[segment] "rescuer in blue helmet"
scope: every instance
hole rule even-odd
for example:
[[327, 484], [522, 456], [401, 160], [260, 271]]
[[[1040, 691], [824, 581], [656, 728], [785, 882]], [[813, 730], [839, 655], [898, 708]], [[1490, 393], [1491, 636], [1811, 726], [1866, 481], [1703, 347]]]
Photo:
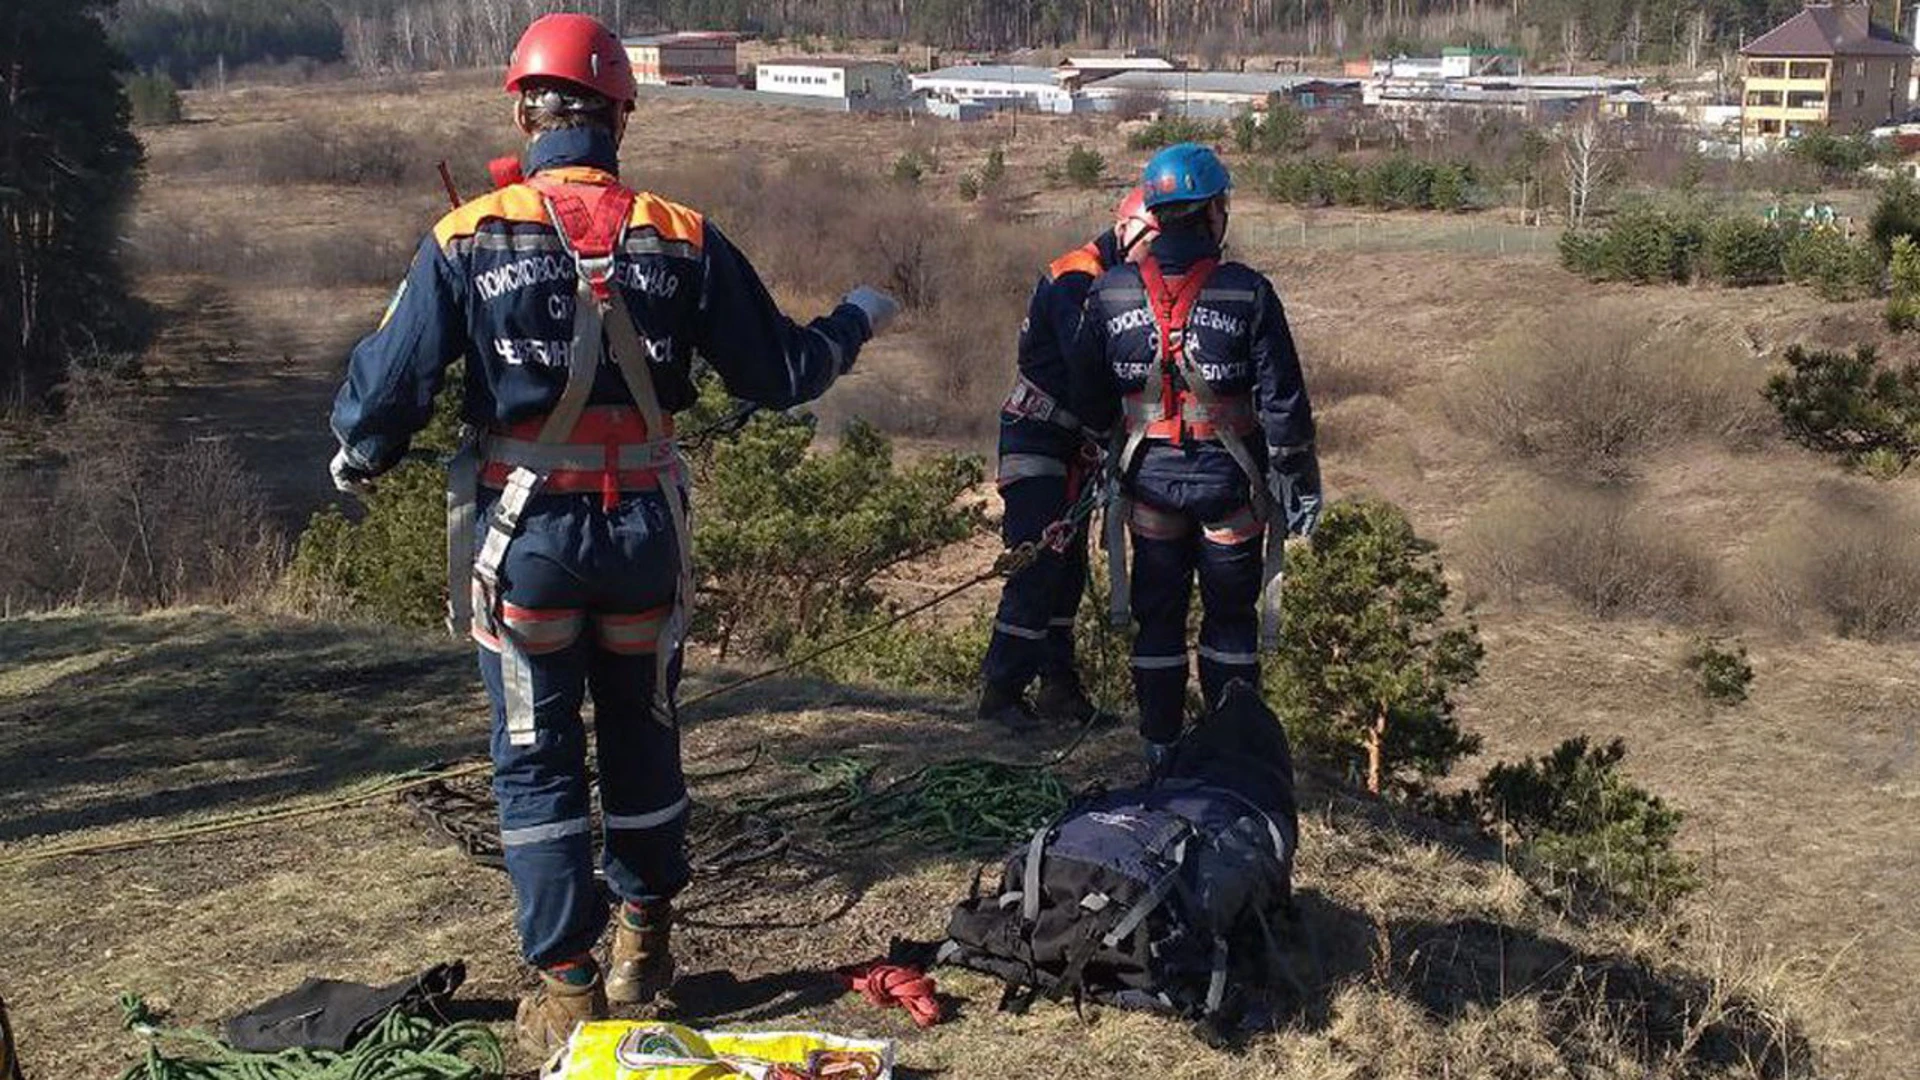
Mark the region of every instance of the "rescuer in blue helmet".
[[[1312, 413], [1294, 341], [1278, 296], [1264, 275], [1221, 254], [1230, 211], [1231, 175], [1212, 150], [1180, 143], [1153, 156], [1139, 182], [1159, 230], [1143, 259], [1107, 270], [1090, 289], [1085, 313], [1069, 356], [1069, 407], [1088, 429], [1110, 433], [1120, 493], [1108, 512], [1114, 617], [1137, 622], [1131, 666], [1149, 760], [1158, 763], [1184, 727], [1187, 611], [1196, 573], [1204, 609], [1197, 650], [1204, 705], [1213, 708], [1230, 680], [1257, 683], [1262, 629], [1278, 629], [1271, 607], [1285, 537], [1311, 534], [1319, 517], [1321, 494]], [[1133, 543], [1130, 589], [1125, 546]]]

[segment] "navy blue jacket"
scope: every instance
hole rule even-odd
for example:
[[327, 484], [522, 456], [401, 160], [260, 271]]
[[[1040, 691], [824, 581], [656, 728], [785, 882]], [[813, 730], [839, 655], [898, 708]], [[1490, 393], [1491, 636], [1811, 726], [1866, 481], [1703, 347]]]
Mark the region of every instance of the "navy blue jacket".
[[[577, 274], [537, 190], [514, 183], [476, 198], [443, 217], [423, 243], [377, 330], [355, 346], [332, 412], [332, 429], [356, 465], [376, 474], [396, 464], [428, 419], [445, 370], [455, 359], [466, 356], [463, 419], [484, 428], [539, 418], [553, 408], [567, 380]], [[650, 351], [650, 368], [663, 409], [687, 408], [696, 397], [689, 366], [696, 351], [712, 366], [735, 397], [782, 409], [816, 398], [850, 365], [870, 330], [860, 310], [847, 304], [803, 327], [783, 316], [748, 261], [713, 224], [694, 211], [643, 192], [634, 202], [624, 243], [615, 254], [617, 287]], [[576, 184], [615, 183], [618, 156], [610, 136], [595, 129], [573, 129], [540, 135], [529, 148], [525, 170]], [[592, 404], [631, 403], [631, 397], [610, 354], [597, 372]]]
[[[1018, 339], [1018, 373], [1065, 408], [1070, 391], [1066, 351], [1077, 335], [1089, 289], [1100, 274], [1121, 261], [1116, 240], [1110, 230], [1052, 262], [1035, 285]], [[1043, 454], [1066, 459], [1077, 457], [1084, 435], [1055, 424], [1002, 412], [999, 447], [1001, 453]]]
[[[1295, 344], [1278, 296], [1265, 276], [1237, 262], [1224, 261], [1214, 270], [1188, 318], [1186, 348], [1221, 398], [1250, 395], [1263, 437], [1247, 438], [1256, 456], [1266, 447], [1302, 446], [1313, 442], [1314, 422]], [[1079, 331], [1069, 352], [1069, 407], [1091, 431], [1108, 432], [1120, 421], [1123, 395], [1144, 391], [1157, 393], [1160, 384], [1159, 337], [1138, 266], [1124, 263], [1105, 272], [1090, 289]], [[1161, 234], [1149, 250], [1167, 276], [1179, 274], [1203, 259], [1220, 257], [1219, 245], [1191, 231]], [[1199, 453], [1174, 451], [1212, 468], [1234, 468], [1226, 455], [1204, 445]], [[1151, 442], [1142, 456], [1150, 461], [1175, 448]]]

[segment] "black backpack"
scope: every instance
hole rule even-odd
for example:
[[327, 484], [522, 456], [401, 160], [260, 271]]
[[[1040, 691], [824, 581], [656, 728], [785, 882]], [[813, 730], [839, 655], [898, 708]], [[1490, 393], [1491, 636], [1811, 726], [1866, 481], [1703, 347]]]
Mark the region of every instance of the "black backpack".
[[1292, 922], [1290, 876], [1298, 833], [1290, 757], [1284, 731], [1250, 685], [1234, 683], [1215, 712], [1185, 736], [1160, 775], [1146, 786], [1090, 793], [1008, 855], [997, 895], [977, 895], [955, 906], [940, 960], [998, 976], [1010, 985], [1003, 1007], [1022, 1008], [1037, 992], [1053, 999], [1088, 999], [1193, 1018], [1216, 1019], [1236, 1001], [1241, 987], [1267, 984], [1280, 974], [1280, 936]]

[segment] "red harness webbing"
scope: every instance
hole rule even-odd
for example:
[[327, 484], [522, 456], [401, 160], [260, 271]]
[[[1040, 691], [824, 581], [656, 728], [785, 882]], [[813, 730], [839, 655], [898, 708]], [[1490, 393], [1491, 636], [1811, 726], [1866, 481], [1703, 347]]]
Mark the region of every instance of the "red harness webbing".
[[1187, 391], [1175, 379], [1177, 358], [1184, 356], [1187, 325], [1193, 308], [1218, 264], [1218, 259], [1201, 259], [1170, 283], [1153, 257], [1148, 255], [1138, 265], [1158, 334], [1160, 357], [1162, 418], [1147, 427], [1146, 437], [1166, 440], [1176, 445], [1181, 444], [1185, 434], [1184, 401]]
[[[636, 192], [617, 183], [604, 185], [561, 183], [537, 176], [528, 181], [549, 203], [556, 221], [574, 254], [582, 260], [609, 260], [626, 231], [636, 197]], [[604, 301], [610, 297], [612, 265], [610, 260], [601, 272], [590, 276], [589, 281], [596, 296]]]

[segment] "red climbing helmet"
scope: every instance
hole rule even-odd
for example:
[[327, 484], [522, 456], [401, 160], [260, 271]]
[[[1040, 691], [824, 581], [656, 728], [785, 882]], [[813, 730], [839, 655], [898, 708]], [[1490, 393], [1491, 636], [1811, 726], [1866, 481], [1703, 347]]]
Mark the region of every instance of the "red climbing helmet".
[[594, 18], [577, 13], [555, 13], [538, 18], [528, 27], [512, 53], [504, 89], [511, 93], [518, 93], [525, 78], [551, 78], [575, 84], [618, 103], [629, 104], [635, 99], [635, 85], [630, 61], [618, 36]]
[[1151, 241], [1158, 232], [1158, 222], [1145, 206], [1146, 190], [1136, 186], [1128, 191], [1115, 208], [1115, 237], [1123, 253], [1130, 251], [1138, 244]]

